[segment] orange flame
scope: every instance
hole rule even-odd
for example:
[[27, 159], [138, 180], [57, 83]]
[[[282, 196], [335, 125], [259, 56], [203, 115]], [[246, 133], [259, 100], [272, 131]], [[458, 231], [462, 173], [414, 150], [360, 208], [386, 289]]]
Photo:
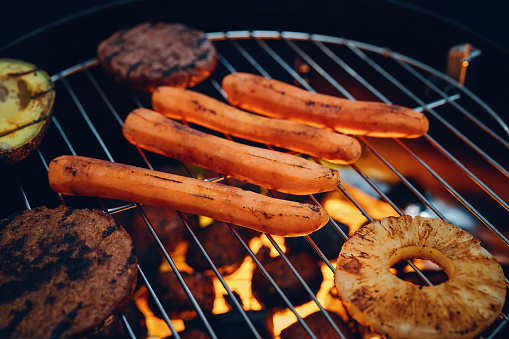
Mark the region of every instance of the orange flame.
[[[348, 226], [350, 236], [368, 221], [368, 220], [352, 202], [342, 193], [338, 191], [334, 191], [326, 194], [322, 201], [322, 205], [328, 212], [332, 218]], [[390, 216], [398, 216], [398, 213], [387, 203], [373, 197], [365, 193], [361, 190], [357, 188], [344, 183], [342, 185], [357, 203], [374, 219], [381, 219]]]
[[[256, 266], [251, 257], [247, 256], [242, 264], [232, 275], [222, 276], [229, 288], [239, 296], [240, 302], [245, 310], [261, 310], [262, 306], [252, 294], [251, 286], [252, 274]], [[349, 226], [351, 235], [367, 221], [357, 208], [340, 192], [330, 192], [325, 195], [322, 204], [333, 218]], [[334, 286], [334, 275], [331, 269], [323, 263], [321, 267], [324, 278], [320, 289], [316, 296], [317, 300], [327, 311], [336, 313], [346, 322], [350, 319], [341, 302], [336, 298], [332, 299], [329, 292]], [[391, 215], [397, 215], [391, 206], [366, 194], [358, 189], [343, 184], [355, 200], [361, 204], [372, 217], [379, 218]], [[148, 305], [146, 295], [135, 299], [136, 304], [145, 317], [149, 335], [153, 338], [163, 338], [171, 335], [171, 331], [165, 322], [153, 314]], [[273, 322], [274, 338], [278, 339], [282, 330], [296, 322], [297, 318], [290, 309], [273, 313]], [[230, 307], [223, 297], [227, 292], [218, 278], [214, 277], [213, 281], [216, 293], [213, 310], [213, 314], [220, 314], [230, 311]], [[271, 249], [270, 255], [274, 257], [280, 255], [265, 235], [261, 235], [250, 240], [248, 246], [255, 254], [263, 245]], [[319, 310], [315, 302], [311, 301], [295, 308], [299, 316], [303, 318]], [[184, 271], [192, 273], [193, 269], [185, 263], [185, 257], [180, 255], [173, 258], [178, 269]], [[280, 247], [282, 252], [286, 253], [285, 241], [284, 237], [272, 236], [273, 241]], [[171, 320], [177, 332], [183, 331], [185, 327], [183, 320]], [[166, 262], [161, 266], [161, 270], [172, 270]], [[208, 224], [206, 220], [201, 220], [202, 227]]]
[[[147, 300], [148, 293], [145, 287], [143, 285], [136, 293], [133, 299], [137, 307], [144, 316], [145, 318], [148, 333], [148, 337], [163, 338], [170, 336], [172, 332], [166, 322], [154, 315], [148, 304], [148, 298]], [[179, 319], [175, 320], [171, 320], [172, 324], [177, 332], [179, 332], [185, 329], [185, 326], [183, 321]]]

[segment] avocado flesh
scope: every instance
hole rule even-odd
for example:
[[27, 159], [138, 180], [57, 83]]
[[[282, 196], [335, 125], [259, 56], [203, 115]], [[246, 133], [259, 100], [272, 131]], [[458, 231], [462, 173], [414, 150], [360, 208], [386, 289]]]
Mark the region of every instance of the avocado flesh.
[[13, 163], [21, 160], [37, 147], [48, 126], [55, 95], [53, 84], [46, 72], [27, 62], [10, 59], [0, 59], [0, 163]]

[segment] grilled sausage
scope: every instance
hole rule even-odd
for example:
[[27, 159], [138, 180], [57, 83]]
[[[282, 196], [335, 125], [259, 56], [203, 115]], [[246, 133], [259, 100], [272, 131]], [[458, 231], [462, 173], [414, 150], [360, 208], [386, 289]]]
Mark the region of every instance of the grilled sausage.
[[51, 188], [57, 192], [68, 195], [78, 195], [108, 198], [134, 202], [196, 214], [250, 228], [257, 231], [283, 236], [296, 236], [309, 234], [320, 228], [329, 221], [327, 212], [319, 206], [272, 198], [250, 191], [217, 183], [200, 180], [113, 162], [79, 156], [69, 156], [65, 155], [52, 160], [49, 166], [48, 177]]
[[309, 155], [337, 164], [347, 164], [354, 163], [361, 155], [362, 150], [359, 142], [354, 137], [288, 120], [269, 118], [244, 111], [203, 94], [191, 90], [167, 86], [160, 86], [152, 93], [152, 106], [154, 110], [170, 118], [181, 119], [230, 135], [261, 143], [264, 143]]
[[337, 186], [339, 181], [339, 174], [337, 170], [313, 162], [294, 155], [239, 143], [193, 129], [146, 108], [140, 108], [131, 112], [125, 120], [123, 127], [124, 137], [131, 143], [144, 149], [176, 159], [194, 164], [256, 185], [290, 194], [311, 194], [334, 190]]
[[271, 117], [282, 118], [312, 125], [317, 127], [332, 129], [346, 134], [382, 137], [416, 138], [425, 134], [429, 128], [429, 122], [424, 114], [405, 107], [378, 102], [362, 101], [354, 101], [329, 95], [314, 93], [284, 82], [248, 73], [233, 73], [223, 78], [222, 87], [227, 94], [228, 101], [234, 106]]

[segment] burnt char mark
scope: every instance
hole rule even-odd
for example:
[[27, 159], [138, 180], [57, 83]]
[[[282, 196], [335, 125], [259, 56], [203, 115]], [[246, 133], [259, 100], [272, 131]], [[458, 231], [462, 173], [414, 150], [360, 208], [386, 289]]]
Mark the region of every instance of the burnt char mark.
[[130, 74], [140, 66], [144, 63], [141, 61], [139, 61], [129, 67], [128, 72], [127, 70], [127, 75], [129, 75]]
[[[281, 161], [279, 159], [271, 158], [264, 156], [262, 156], [254, 154], [251, 156], [257, 157], [261, 159], [273, 162], [277, 162]], [[307, 168], [303, 165], [299, 164], [288, 164], [287, 162], [287, 165], [297, 168]]]
[[71, 173], [71, 174], [73, 177], [76, 176], [77, 172], [76, 168], [75, 170], [73, 166], [65, 166], [65, 171]]
[[286, 92], [281, 90], [277, 90], [273, 85], [274, 84], [270, 84], [268, 85], [263, 86], [267, 88], [268, 88], [268, 89], [277, 93], [281, 95], [286, 95]]
[[197, 100], [193, 100], [190, 102], [196, 106], [196, 111], [200, 111], [209, 113], [213, 115], [217, 115], [217, 113], [215, 110], [202, 106]]
[[357, 232], [356, 235], [357, 235], [362, 239], [365, 241], [370, 241], [368, 242], [374, 243], [374, 241], [365, 234], [360, 232]]
[[71, 326], [71, 321], [76, 318], [78, 314], [78, 310], [82, 307], [82, 303], [78, 303], [77, 307], [76, 307], [68, 313], [65, 319], [57, 325], [55, 327], [51, 333], [50, 338], [53, 339], [60, 338], [64, 332], [68, 330]]
[[326, 108], [330, 108], [332, 107], [339, 111], [342, 110], [342, 106], [336, 105], [332, 105], [321, 102], [318, 102], [310, 100], [305, 102], [305, 105], [309, 107]]
[[30, 74], [31, 73], [35, 73], [40, 70], [42, 69], [38, 67], [35, 68], [24, 72], [14, 73], [8, 73], [7, 76], [15, 77], [19, 77]]
[[361, 262], [356, 258], [352, 258], [342, 265], [343, 269], [348, 272], [354, 274], [358, 274], [362, 266]]
[[65, 212], [63, 217], [66, 218], [70, 216], [75, 210], [76, 209], [72, 207], [68, 207], [68, 208]]
[[208, 52], [204, 52], [196, 56], [195, 60], [194, 60], [186, 65], [182, 66], [181, 69], [184, 70], [195, 68], [197, 66], [196, 63], [202, 60], [207, 60], [209, 57], [209, 52], [207, 51]]
[[361, 286], [360, 288], [355, 291], [353, 295], [352, 302], [353, 303], [362, 311], [363, 311], [370, 307], [374, 302], [375, 301], [373, 297], [369, 292], [368, 288], [364, 286]]
[[69, 233], [67, 233], [64, 235], [63, 242], [65, 244], [72, 244], [76, 242], [79, 239], [78, 235]]
[[53, 277], [63, 271], [67, 273], [69, 279], [73, 281], [85, 278], [89, 273], [89, 269], [92, 265], [92, 260], [85, 258], [76, 258], [72, 256], [75, 252], [87, 253], [91, 251], [82, 239], [81, 242], [77, 236], [71, 234], [67, 234], [62, 238], [54, 239], [39, 243], [39, 247], [41, 254], [33, 258], [27, 258], [22, 250], [14, 251], [15, 248], [22, 249], [25, 241], [23, 238], [0, 249], [0, 257], [4, 258], [0, 262], [0, 271], [3, 275], [13, 277], [10, 281], [0, 284], [0, 305], [5, 304], [20, 297], [26, 292], [35, 291], [39, 289], [41, 285], [48, 283]]
[[146, 173], [145, 175], [158, 179], [171, 182], [178, 183], [182, 183], [182, 181], [172, 179], [168, 178], [166, 178], [156, 175], [150, 174], [152, 173]]
[[30, 95], [30, 99], [35, 99], [39, 97], [43, 96], [47, 94], [55, 91], [54, 87], [53, 87], [48, 90], [34, 93], [31, 97]]
[[93, 263], [91, 259], [85, 258], [68, 258], [68, 259], [65, 265], [67, 269], [67, 275], [71, 281], [75, 281], [84, 278], [88, 272], [89, 268], [91, 267]]
[[7, 327], [0, 329], [0, 338], [9, 338], [16, 328], [21, 322], [30, 312], [33, 306], [32, 302], [28, 299], [25, 304], [25, 308], [21, 310], [13, 312], [14, 316], [7, 326]]
[[100, 265], [104, 265], [108, 259], [112, 258], [113, 256], [113, 255], [105, 253], [101, 253], [99, 258], [97, 259], [99, 264]]
[[209, 51], [205, 52], [204, 52], [198, 55], [196, 59], [199, 60], [205, 60], [209, 58], [209, 53], [210, 55]]
[[116, 51], [106, 56], [105, 59], [106, 63], [110, 64], [115, 57], [120, 54], [120, 51]]
[[208, 41], [207, 37], [202, 37], [201, 39], [197, 40], [195, 44], [194, 43], [193, 48], [198, 48], [206, 42]]
[[13, 221], [16, 217], [20, 215], [20, 214], [16, 212], [17, 213], [13, 213], [6, 218], [0, 221], [0, 231], [2, 230]]
[[315, 212], [320, 212], [321, 210], [321, 209], [318, 205], [314, 205], [310, 204], [309, 207], [309, 209]]
[[21, 124], [14, 128], [8, 130], [4, 132], [0, 133], [0, 137], [2, 137], [11, 133], [18, 131], [27, 127], [32, 126], [43, 121], [49, 120], [48, 119], [48, 115], [46, 114], [41, 114], [38, 118], [29, 122], [25, 124]]
[[128, 268], [136, 263], [136, 251], [134, 247], [131, 251], [130, 257], [128, 259], [125, 265], [125, 270], [130, 269]]
[[190, 69], [196, 67], [196, 63], [194, 61], [186, 65], [182, 66], [182, 68], [180, 69], [185, 70]]
[[80, 247], [79, 252], [78, 252], [80, 256], [83, 256], [92, 252], [92, 250], [89, 246], [85, 245], [84, 245]]
[[[9, 245], [6, 250], [8, 251], [12, 251], [17, 252], [21, 251], [22, 249], [25, 245], [27, 237], [27, 235], [22, 235], [24, 236], [20, 238], [10, 244]], [[0, 253], [4, 252], [2, 248], [2, 252], [1, 250]], [[10, 252], [5, 252], [8, 253]]]
[[162, 73], [163, 77], [169, 76], [175, 73], [179, 72], [179, 67], [180, 66], [176, 65], [174, 66], [173, 66], [168, 69], [163, 71]]
[[184, 131], [182, 132], [197, 136], [206, 136], [206, 134], [198, 130], [194, 129], [182, 124], [175, 122], [169, 122], [167, 123], [171, 123], [171, 127], [179, 131]]
[[194, 196], [200, 198], [205, 198], [210, 200], [214, 200], [214, 198], [210, 196], [203, 194], [191, 194]]
[[115, 226], [109, 226], [103, 233], [103, 238], [105, 238], [114, 233], [117, 229], [117, 227]]
[[62, 224], [61, 222], [60, 228], [63, 229], [75, 227], [77, 225], [73, 222], [63, 222]]

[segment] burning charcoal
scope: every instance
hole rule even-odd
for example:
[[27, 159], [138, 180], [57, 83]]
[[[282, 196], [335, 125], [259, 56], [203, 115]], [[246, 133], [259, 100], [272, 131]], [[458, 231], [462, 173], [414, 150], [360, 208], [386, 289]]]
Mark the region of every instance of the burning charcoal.
[[[222, 222], [215, 222], [210, 225], [197, 231], [196, 235], [199, 241], [204, 248], [214, 264], [222, 275], [229, 275], [239, 268], [247, 254], [246, 250], [241, 243], [230, 229], [228, 225]], [[186, 256], [186, 262], [197, 271], [206, 271], [212, 269], [195, 241], [190, 243]]]
[[[196, 329], [190, 328], [192, 329], [187, 329], [183, 331], [178, 333], [181, 339], [208, 339], [212, 337], [206, 332], [198, 329]], [[164, 339], [171, 339], [176, 337], [172, 335]]]
[[[206, 315], [217, 337], [225, 339], [250, 338], [254, 338], [255, 336], [252, 330], [247, 324], [245, 319], [238, 310], [235, 310], [220, 314], [210, 314]], [[262, 338], [270, 339], [274, 337], [272, 322], [272, 314], [266, 310], [262, 310], [258, 311], [244, 311], [260, 336]], [[203, 321], [199, 318], [195, 318], [189, 321], [185, 321], [186, 331], [182, 332], [183, 333], [189, 330], [200, 330], [203, 332], [196, 338], [208, 338], [210, 337], [204, 326]], [[191, 338], [191, 336], [184, 336], [181, 338]], [[207, 335], [202, 337], [201, 335]]]
[[[317, 338], [333, 338], [340, 337], [321, 311], [318, 311], [307, 316], [303, 319], [312, 332], [316, 335]], [[298, 321], [283, 330], [280, 335], [280, 339], [298, 339], [311, 338], [302, 325]], [[350, 328], [343, 321], [338, 315], [332, 312], [328, 312], [330, 317], [336, 325], [339, 330], [344, 336], [346, 338], [360, 338], [360, 336], [352, 333]]]
[[[142, 207], [149, 221], [161, 242], [170, 255], [173, 256], [184, 253], [190, 237], [188, 230], [179, 216], [175, 211], [146, 205]], [[132, 236], [134, 245], [136, 249], [139, 263], [148, 279], [152, 280], [153, 276], [157, 274], [163, 257], [162, 252], [149, 229], [144, 219], [136, 209], [132, 209], [128, 214], [129, 221], [124, 223], [128, 231]], [[185, 214], [185, 218], [191, 228], [196, 229], [198, 226], [197, 220], [195, 216]]]
[[[341, 236], [338, 231], [334, 229], [331, 225], [327, 225], [312, 233], [310, 237], [312, 240], [323, 253], [327, 259], [332, 260], [336, 259], [345, 240]], [[285, 239], [285, 244], [289, 252], [298, 252], [305, 251], [316, 256], [316, 252], [305, 237], [289, 237]]]
[[[154, 229], [158, 237], [168, 252], [172, 256], [182, 254], [185, 250], [185, 245], [189, 242], [190, 236], [189, 232], [187, 229], [179, 214], [175, 211], [146, 205], [142, 207], [150, 223]], [[140, 213], [137, 212], [133, 220], [133, 226], [141, 233], [140, 236], [145, 240], [151, 241], [153, 247], [155, 244], [154, 239], [145, 222]], [[196, 216], [188, 214], [183, 214], [184, 217], [189, 226], [195, 231], [198, 227], [198, 222]]]
[[[171, 271], [161, 271], [152, 285], [154, 291], [166, 312], [171, 319], [190, 319], [196, 316], [196, 311], [190, 299], [185, 292], [176, 275]], [[215, 291], [213, 282], [211, 278], [199, 272], [193, 273], [189, 273], [181, 271], [180, 273], [190, 291], [203, 312], [211, 312], [213, 308], [215, 297]], [[152, 311], [156, 316], [160, 316], [160, 312], [152, 297], [149, 297], [149, 305]]]
[[[282, 258], [278, 257], [269, 257], [270, 249], [263, 246], [257, 254], [257, 257], [268, 273], [275, 282], [294, 306], [298, 306], [307, 302], [312, 299], [303, 286]], [[304, 252], [288, 253], [287, 256], [290, 262], [315, 295], [319, 290], [323, 279], [323, 275], [319, 266], [317, 256]], [[260, 269], [256, 266], [253, 272], [252, 285], [252, 292], [256, 299], [267, 308], [285, 307], [287, 306], [275, 288], [264, 275]]]

